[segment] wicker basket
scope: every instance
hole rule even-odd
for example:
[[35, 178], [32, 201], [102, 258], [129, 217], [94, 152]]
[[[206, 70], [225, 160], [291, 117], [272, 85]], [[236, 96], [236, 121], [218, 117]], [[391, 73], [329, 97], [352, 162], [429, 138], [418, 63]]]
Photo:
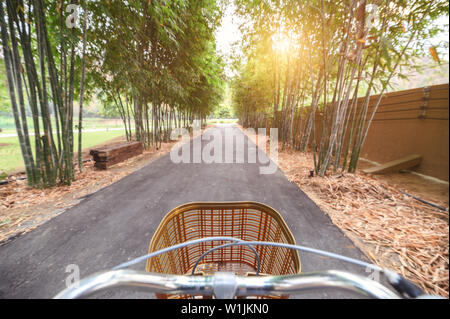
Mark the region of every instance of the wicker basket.
[[[248, 241], [265, 241], [295, 244], [295, 240], [291, 232], [280, 214], [272, 208], [263, 204], [254, 202], [201, 202], [186, 204], [178, 207], [169, 212], [163, 219], [153, 237], [150, 244], [149, 253], [184, 242], [205, 237], [220, 236], [233, 237]], [[255, 253], [247, 246], [234, 246], [215, 251], [206, 256], [200, 263], [195, 272], [196, 275], [209, 275], [217, 271], [230, 271], [240, 275], [252, 275], [256, 273], [257, 263]], [[191, 274], [194, 264], [203, 253], [214, 247], [227, 243], [220, 241], [212, 241], [188, 246], [147, 260], [146, 271], [150, 272], [172, 274]], [[254, 246], [260, 257], [260, 273], [274, 275], [298, 274], [301, 270], [300, 258], [297, 251], [279, 247]], [[158, 298], [196, 298], [200, 296], [176, 295], [157, 295]], [[269, 296], [265, 298], [274, 298]]]

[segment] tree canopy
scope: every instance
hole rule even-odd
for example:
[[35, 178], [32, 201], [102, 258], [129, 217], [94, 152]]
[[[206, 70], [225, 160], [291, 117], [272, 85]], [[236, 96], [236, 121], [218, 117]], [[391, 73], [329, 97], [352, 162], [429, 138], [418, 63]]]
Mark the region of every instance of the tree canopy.
[[90, 13], [88, 60], [88, 78], [92, 80], [91, 88], [101, 89], [101, 94], [106, 101], [113, 102], [119, 109], [123, 118], [134, 117], [136, 128], [136, 137], [148, 146], [167, 138], [167, 134], [162, 136], [162, 127], [167, 125], [175, 114], [182, 114], [185, 122], [198, 118], [205, 118], [220, 101], [222, 93], [222, 74], [223, 64], [215, 49], [214, 31], [220, 21], [221, 11], [214, 0], [154, 1], [129, 3], [118, 1], [109, 3], [101, 2], [92, 2], [87, 6]]
[[[239, 74], [234, 80], [234, 109], [244, 126], [262, 127], [270, 126], [279, 128], [282, 145], [305, 151], [309, 146], [314, 151], [316, 172], [322, 176], [332, 166], [334, 170], [343, 169], [355, 170], [361, 149], [380, 100], [375, 101], [375, 106], [369, 110], [370, 95], [377, 93], [383, 94], [389, 87], [394, 77], [404, 77], [403, 70], [411, 67], [412, 58], [429, 54], [439, 63], [438, 47], [430, 44], [429, 40], [441, 30], [434, 22], [443, 15], [448, 15], [448, 1], [418, 1], [351, 0], [333, 1], [315, 0], [309, 1], [287, 0], [235, 0], [238, 13], [245, 22], [241, 27], [244, 34], [243, 56], [238, 67]], [[365, 97], [363, 107], [357, 108], [357, 97]], [[316, 116], [321, 116], [321, 128], [316, 128]], [[441, 45], [448, 48], [448, 42]]]
[[[128, 140], [135, 139], [142, 142], [146, 148], [155, 147], [170, 136], [171, 129], [175, 126], [189, 126], [195, 118], [203, 120], [221, 100], [223, 92], [223, 61], [216, 52], [214, 32], [220, 22], [222, 11], [216, 0], [199, 0], [99, 1], [60, 0], [56, 1], [31, 0], [6, 0], [0, 2], [2, 44], [9, 94], [30, 186], [51, 186], [59, 182], [70, 184], [74, 177], [73, 155], [74, 151], [73, 128], [79, 126], [79, 155], [81, 150], [82, 112], [83, 99], [98, 96], [112, 109], [105, 108], [105, 114], [119, 114], [123, 120]], [[30, 136], [26, 118], [28, 108], [32, 110], [35, 136], [35, 151], [31, 149]], [[80, 106], [79, 124], [73, 123], [73, 104], [78, 98]], [[52, 127], [51, 114], [55, 117], [56, 127]], [[83, 164], [79, 156], [79, 168]]]
[[[1, 0], [0, 5], [0, 20], [4, 75], [0, 80], [8, 83], [8, 92], [30, 185], [37, 187], [71, 183], [74, 178], [74, 127], [79, 129], [78, 153], [81, 154], [83, 99], [100, 98], [104, 103], [103, 114], [118, 115], [123, 119], [127, 139], [141, 141], [146, 148], [157, 147], [169, 138], [172, 129], [176, 127], [190, 127], [195, 118], [203, 121], [221, 105], [225, 91], [224, 60], [216, 51], [215, 31], [221, 22], [227, 0], [149, 0], [145, 1], [27, 0]], [[241, 27], [243, 34], [243, 56], [235, 58], [238, 74], [230, 83], [234, 112], [223, 112], [237, 115], [245, 126], [262, 127], [279, 127], [283, 145], [305, 151], [309, 146], [314, 151], [316, 172], [322, 175], [330, 168], [355, 170], [360, 152], [379, 101], [369, 110], [370, 95], [387, 91], [394, 77], [402, 77], [402, 70], [411, 65], [410, 60], [425, 54], [440, 63], [439, 47], [428, 42], [440, 30], [434, 23], [439, 16], [448, 15], [448, 2], [442, 0], [434, 1], [340, 0], [336, 1], [314, 0], [234, 0], [238, 15], [246, 22]], [[79, 102], [78, 123], [74, 123], [74, 105]], [[356, 97], [366, 98], [361, 108], [356, 107]], [[32, 113], [33, 127], [27, 127], [27, 113]], [[33, 150], [30, 141], [30, 130], [35, 132]], [[316, 126], [316, 118], [319, 114], [322, 120], [320, 130]], [[82, 162], [79, 154], [78, 165], [81, 171]]]

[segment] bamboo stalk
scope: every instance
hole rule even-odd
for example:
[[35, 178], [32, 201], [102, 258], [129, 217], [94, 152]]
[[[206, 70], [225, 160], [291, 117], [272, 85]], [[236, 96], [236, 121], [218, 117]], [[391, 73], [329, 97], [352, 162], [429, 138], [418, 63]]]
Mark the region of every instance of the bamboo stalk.
[[[84, 91], [85, 79], [85, 60], [86, 56], [87, 34], [87, 9], [85, 5], [83, 9], [84, 16], [83, 19], [83, 41], [82, 58], [81, 75], [80, 86], [79, 109], [78, 133], [78, 164], [79, 170], [81, 173], [83, 169], [82, 150], [82, 130], [83, 108]], [[85, 3], [83, 0], [82, 2], [84, 5]], [[128, 140], [128, 134], [127, 137]]]
[[3, 8], [3, 4], [0, 4], [0, 24], [2, 41], [4, 58], [5, 62], [5, 68], [9, 92], [13, 114], [20, 145], [21, 150], [24, 160], [27, 176], [30, 178], [26, 180], [30, 186], [33, 186], [35, 181], [34, 176], [34, 171], [32, 161], [28, 152], [25, 142], [26, 137], [23, 132], [17, 105], [13, 72], [12, 54], [8, 44], [9, 43], [6, 23]]

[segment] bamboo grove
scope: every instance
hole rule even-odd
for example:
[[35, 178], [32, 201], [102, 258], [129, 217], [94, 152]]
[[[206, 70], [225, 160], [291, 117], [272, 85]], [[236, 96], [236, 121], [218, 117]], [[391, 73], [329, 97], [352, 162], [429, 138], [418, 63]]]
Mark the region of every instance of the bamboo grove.
[[[425, 54], [428, 50], [436, 55], [436, 48], [427, 46], [427, 40], [440, 30], [432, 23], [440, 16], [448, 13], [448, 3], [444, 1], [387, 1], [345, 0], [341, 1], [257, 0], [249, 1], [235, 0], [238, 11], [245, 23], [242, 28], [244, 35], [243, 55], [236, 60], [237, 75], [233, 83], [233, 102], [236, 113], [244, 126], [257, 127], [278, 127], [282, 146], [302, 151], [312, 150], [314, 157], [315, 172], [320, 175], [326, 174], [328, 170], [354, 172], [371, 123], [382, 97], [394, 76], [402, 77], [402, 69], [410, 66], [408, 62], [412, 57]], [[380, 94], [376, 101], [371, 101], [370, 96]]]
[[[223, 89], [223, 64], [215, 49], [214, 32], [220, 22], [221, 10], [216, 0], [196, 0], [100, 1], [88, 1], [0, 0], [1, 45], [12, 109], [27, 175], [28, 185], [34, 187], [50, 187], [60, 183], [69, 185], [75, 178], [74, 147], [74, 130], [78, 130], [78, 168], [82, 169], [81, 151], [82, 147], [83, 109], [83, 100], [96, 96], [121, 116], [124, 124], [127, 139], [141, 141], [146, 148], [159, 147], [162, 141], [168, 141], [172, 127], [190, 127], [195, 119], [204, 120], [221, 98]], [[79, 104], [78, 124], [73, 121], [74, 102]], [[26, 116], [30, 109], [33, 119], [32, 128], [27, 123]]]
[[219, 102], [222, 95], [223, 79], [222, 74], [223, 64], [220, 57], [216, 55], [214, 32], [220, 21], [221, 12], [215, 0], [187, 0], [165, 1], [150, 0], [152, 1], [135, 1], [128, 3], [121, 1], [101, 2], [90, 4], [89, 10], [92, 14], [91, 21], [94, 31], [90, 38], [87, 58], [91, 67], [88, 71], [88, 76], [94, 80], [94, 87], [101, 89], [100, 93], [104, 100], [112, 103], [119, 112], [125, 126], [128, 140], [132, 138], [132, 124], [135, 128], [135, 138], [143, 143], [146, 148], [153, 146], [157, 147], [163, 141], [168, 141], [172, 127], [189, 127], [195, 119], [204, 120]]
[[[58, 28], [66, 21], [60, 6], [53, 8], [53, 14], [47, 14], [51, 11], [42, 0], [38, 0], [26, 2], [9, 0], [0, 2], [0, 23], [3, 54], [12, 109], [25, 166], [29, 185], [39, 187], [55, 186], [58, 182], [70, 184], [74, 177], [73, 150], [73, 107], [75, 86], [76, 42], [77, 32], [72, 28]], [[26, 110], [28, 106], [31, 111], [33, 120], [33, 126], [29, 128], [26, 119]], [[54, 121], [52, 121], [50, 108], [53, 109]], [[34, 138], [30, 135], [31, 130], [34, 134]], [[32, 149], [32, 139], [35, 145]]]

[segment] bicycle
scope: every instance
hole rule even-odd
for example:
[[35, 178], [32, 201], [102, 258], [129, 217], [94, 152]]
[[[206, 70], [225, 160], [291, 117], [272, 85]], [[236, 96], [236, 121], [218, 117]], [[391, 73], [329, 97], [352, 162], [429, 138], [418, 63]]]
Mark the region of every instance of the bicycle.
[[[177, 207], [166, 215], [152, 238], [148, 254], [117, 266], [111, 270], [95, 274], [80, 281], [78, 285], [67, 288], [55, 296], [55, 298], [83, 298], [112, 287], [131, 287], [154, 293], [159, 298], [216, 298], [221, 299], [244, 298], [287, 298], [291, 295], [313, 290], [338, 289], [356, 292], [365, 297], [385, 299], [412, 298], [440, 298], [436, 296], [426, 295], [421, 288], [391, 270], [381, 268], [377, 265], [317, 249], [296, 245], [293, 235], [279, 213], [269, 206], [254, 202], [216, 203], [190, 203]], [[344, 271], [332, 270], [322, 272], [302, 273], [298, 251], [313, 253], [358, 265], [378, 272], [385, 277], [391, 288], [363, 276]], [[146, 260], [146, 272], [123, 269]]]

